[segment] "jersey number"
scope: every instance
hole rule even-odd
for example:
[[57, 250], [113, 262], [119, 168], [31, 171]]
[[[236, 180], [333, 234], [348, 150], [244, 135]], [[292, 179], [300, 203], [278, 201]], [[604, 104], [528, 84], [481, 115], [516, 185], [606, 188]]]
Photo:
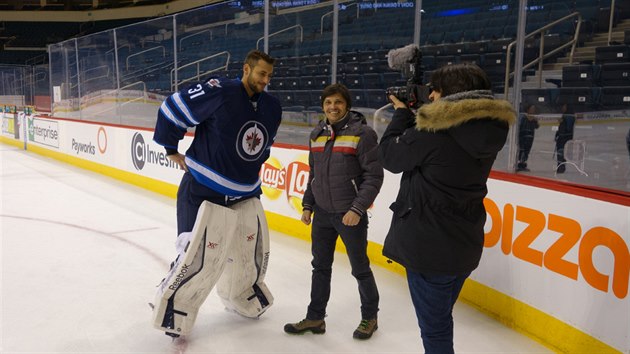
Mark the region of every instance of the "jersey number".
[[201, 84], [197, 84], [195, 88], [192, 88], [188, 90], [188, 92], [190, 99], [193, 99], [204, 94], [203, 88]]

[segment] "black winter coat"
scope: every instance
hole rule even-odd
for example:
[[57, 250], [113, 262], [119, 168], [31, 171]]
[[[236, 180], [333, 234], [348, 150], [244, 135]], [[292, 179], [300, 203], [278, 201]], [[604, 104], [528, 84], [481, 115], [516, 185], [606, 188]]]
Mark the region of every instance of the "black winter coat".
[[386, 130], [379, 146], [379, 155], [384, 168], [394, 173], [403, 173], [397, 198], [390, 208], [394, 212], [390, 229], [384, 243], [383, 254], [412, 271], [422, 273], [457, 275], [470, 272], [478, 266], [482, 254], [486, 216], [483, 200], [487, 193], [486, 183], [492, 166], [497, 154], [505, 144], [510, 124], [516, 120], [516, 114], [508, 101], [493, 99], [489, 91], [474, 91], [447, 96], [420, 108], [416, 117], [408, 109], [397, 109], [392, 121]]

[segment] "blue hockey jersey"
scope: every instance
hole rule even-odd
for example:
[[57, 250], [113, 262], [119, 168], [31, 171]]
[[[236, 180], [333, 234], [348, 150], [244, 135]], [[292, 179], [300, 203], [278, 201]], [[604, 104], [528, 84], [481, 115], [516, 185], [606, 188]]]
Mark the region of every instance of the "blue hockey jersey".
[[250, 99], [241, 81], [237, 79], [220, 79], [214, 78], [204, 82], [196, 83], [168, 97], [162, 104], [159, 110], [153, 140], [169, 150], [177, 150], [178, 143], [184, 136], [188, 128], [196, 127], [193, 141], [186, 153], [185, 161], [189, 171], [196, 181], [222, 195], [233, 197], [244, 197], [260, 194], [260, 185], [259, 170], [270, 154], [270, 150], [280, 124], [282, 112], [279, 100], [265, 92], [255, 95]]

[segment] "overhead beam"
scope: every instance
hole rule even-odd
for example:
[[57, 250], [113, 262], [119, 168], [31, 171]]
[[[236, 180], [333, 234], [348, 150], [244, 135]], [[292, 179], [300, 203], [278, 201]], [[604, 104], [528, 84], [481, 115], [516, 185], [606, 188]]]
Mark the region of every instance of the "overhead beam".
[[[108, 9], [100, 9], [77, 11], [0, 11], [0, 18], [6, 22], [75, 22], [80, 23], [94, 21], [114, 20], [140, 18], [150, 18], [173, 14], [193, 8], [220, 2], [220, 0], [177, 0], [165, 4], [137, 6]], [[98, 0], [93, 1], [98, 5]]]

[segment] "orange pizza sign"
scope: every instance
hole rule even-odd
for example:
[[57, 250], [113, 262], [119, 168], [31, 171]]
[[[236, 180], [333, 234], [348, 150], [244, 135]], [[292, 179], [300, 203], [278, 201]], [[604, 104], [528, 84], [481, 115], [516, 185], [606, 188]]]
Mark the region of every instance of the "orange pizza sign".
[[[596, 226], [584, 231], [578, 221], [561, 215], [553, 214], [545, 214], [537, 210], [517, 205], [505, 204], [502, 211], [493, 200], [486, 198], [484, 204], [489, 218], [492, 224], [491, 229], [486, 233], [484, 246], [488, 248], [500, 245], [501, 251], [506, 255], [512, 255], [517, 258], [546, 269], [574, 280], [578, 280], [579, 274], [593, 288], [607, 293], [612, 284], [612, 291], [617, 298], [622, 299], [627, 297], [630, 271], [630, 252], [626, 243], [620, 235], [606, 227]], [[593, 258], [594, 250], [599, 247], [603, 247], [611, 253], [614, 260], [614, 266], [610, 274], [606, 274], [597, 269]], [[535, 249], [532, 244], [547, 231], [558, 233], [560, 237], [545, 250]], [[568, 253], [577, 249], [577, 261], [571, 261], [564, 258]], [[524, 223], [525, 229], [514, 235], [514, 227], [516, 222]]]

